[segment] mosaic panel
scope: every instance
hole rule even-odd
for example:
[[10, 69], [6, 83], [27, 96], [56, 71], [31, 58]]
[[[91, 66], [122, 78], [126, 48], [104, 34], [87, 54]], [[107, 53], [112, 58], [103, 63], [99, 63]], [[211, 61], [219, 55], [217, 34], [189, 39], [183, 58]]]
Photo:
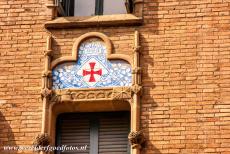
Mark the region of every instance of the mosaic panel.
[[108, 87], [127, 86], [131, 86], [132, 82], [132, 72], [131, 65], [125, 61], [121, 60], [114, 60], [108, 61], [106, 57], [106, 48], [104, 44], [101, 40], [97, 39], [89, 39], [81, 44], [79, 48], [78, 54], [78, 58], [77, 62], [69, 62], [58, 65], [52, 72], [53, 82], [53, 89], [79, 88], [87, 88]]

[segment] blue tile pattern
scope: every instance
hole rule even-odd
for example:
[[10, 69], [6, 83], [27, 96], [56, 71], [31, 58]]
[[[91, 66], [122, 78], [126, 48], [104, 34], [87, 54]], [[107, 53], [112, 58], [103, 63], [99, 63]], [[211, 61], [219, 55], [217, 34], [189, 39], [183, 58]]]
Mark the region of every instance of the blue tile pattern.
[[53, 84], [53, 89], [81, 88], [87, 88], [108, 87], [127, 86], [131, 86], [132, 82], [132, 72], [131, 65], [125, 61], [121, 60], [114, 60], [108, 61], [106, 58], [106, 48], [104, 44], [101, 40], [97, 39], [90, 39], [85, 41], [80, 45], [78, 53], [78, 58], [77, 62], [68, 62], [61, 64], [54, 68], [52, 72]]

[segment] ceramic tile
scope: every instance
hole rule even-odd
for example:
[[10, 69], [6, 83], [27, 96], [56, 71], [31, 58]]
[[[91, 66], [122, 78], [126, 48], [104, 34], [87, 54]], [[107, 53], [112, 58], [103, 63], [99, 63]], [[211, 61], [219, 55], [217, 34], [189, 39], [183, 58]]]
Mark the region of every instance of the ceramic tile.
[[121, 60], [114, 60], [108, 61], [106, 58], [106, 48], [103, 42], [99, 40], [95, 39], [87, 40], [80, 45], [78, 53], [78, 58], [77, 62], [69, 62], [58, 65], [52, 72], [53, 80], [53, 89], [79, 88], [87, 88], [108, 87], [127, 86], [131, 86], [132, 82], [132, 72], [131, 65], [125, 61]]

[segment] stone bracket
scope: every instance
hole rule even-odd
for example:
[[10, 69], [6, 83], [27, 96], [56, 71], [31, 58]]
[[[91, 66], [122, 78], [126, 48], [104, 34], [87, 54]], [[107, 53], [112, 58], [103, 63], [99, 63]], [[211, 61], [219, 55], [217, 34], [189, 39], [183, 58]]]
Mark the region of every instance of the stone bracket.
[[53, 72], [49, 70], [47, 71], [43, 71], [42, 73], [42, 77], [51, 77], [52, 73]]
[[142, 86], [137, 85], [133, 85], [135, 86], [131, 86], [133, 87], [131, 88], [133, 93], [138, 94], [140, 94], [141, 96], [142, 92]]
[[49, 88], [45, 88], [41, 90], [41, 95], [42, 99], [45, 98], [50, 99], [51, 98], [53, 93], [52, 90], [48, 89]]
[[140, 52], [141, 46], [137, 46], [133, 48], [133, 52]]
[[132, 74], [140, 74], [141, 72], [141, 67], [137, 67], [132, 70]]
[[45, 50], [44, 52], [44, 56], [52, 56], [52, 50]]

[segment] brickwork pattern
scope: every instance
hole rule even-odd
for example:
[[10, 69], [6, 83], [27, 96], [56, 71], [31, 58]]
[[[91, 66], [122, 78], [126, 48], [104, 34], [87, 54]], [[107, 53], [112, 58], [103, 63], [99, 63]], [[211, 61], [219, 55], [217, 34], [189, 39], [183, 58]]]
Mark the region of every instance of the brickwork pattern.
[[144, 89], [141, 104], [141, 127], [147, 136], [147, 143], [141, 154], [162, 154], [166, 153], [199, 154], [207, 153], [220, 154], [230, 154], [230, 51], [230, 14], [229, 10], [230, 4], [228, 0], [144, 0], [144, 25], [134, 27], [101, 27], [89, 28], [45, 30], [42, 24], [51, 19], [51, 15], [47, 10], [44, 0], [0, 0], [0, 154], [3, 145], [32, 145], [34, 136], [41, 131], [42, 105], [40, 97], [41, 79], [41, 73], [43, 69], [43, 52], [46, 46], [46, 37], [51, 32], [54, 38], [54, 59], [66, 55], [70, 55], [74, 39], [87, 32], [96, 31], [106, 34], [113, 42], [115, 52], [128, 54], [132, 52], [133, 42], [133, 33], [136, 28], [141, 32], [141, 61], [143, 77], [142, 81]]

